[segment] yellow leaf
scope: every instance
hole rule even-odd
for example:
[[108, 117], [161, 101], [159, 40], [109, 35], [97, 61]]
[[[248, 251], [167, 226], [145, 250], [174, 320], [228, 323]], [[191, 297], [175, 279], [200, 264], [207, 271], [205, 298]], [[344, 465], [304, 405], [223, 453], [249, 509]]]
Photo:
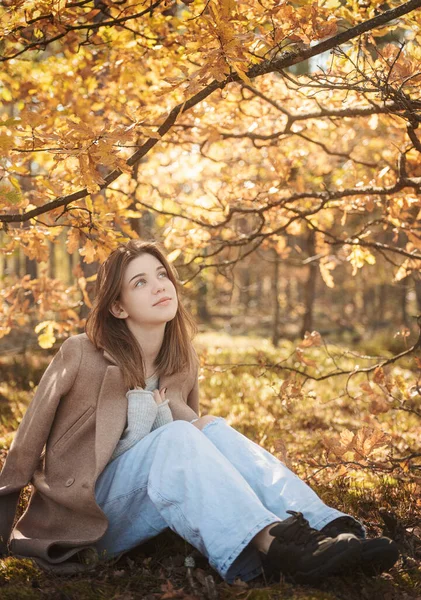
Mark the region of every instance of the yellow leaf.
[[340, 434], [340, 439], [341, 445], [347, 448], [352, 444], [355, 436], [354, 433], [347, 429], [344, 429]]
[[299, 361], [300, 362], [308, 366], [315, 367], [317, 366], [317, 362], [312, 359], [306, 358], [303, 353], [303, 350], [297, 346], [296, 351], [296, 357]]
[[68, 232], [66, 244], [67, 246], [67, 250], [69, 254], [72, 254], [78, 250], [79, 248], [80, 233], [78, 229], [73, 228]]
[[45, 321], [38, 324], [35, 328], [35, 333], [39, 333], [40, 331], [45, 330], [38, 337], [38, 342], [41, 348], [46, 349], [51, 348], [54, 344], [56, 340], [54, 333], [54, 321]]
[[95, 261], [96, 259], [96, 252], [95, 247], [92, 241], [88, 239], [85, 244], [83, 248], [80, 251], [80, 255], [84, 256], [85, 258], [85, 262], [87, 263], [91, 263]]
[[16, 190], [20, 193], [21, 193], [21, 188], [19, 183], [17, 179], [16, 178], [11, 176], [10, 178], [9, 176], [9, 180]]
[[168, 256], [167, 254], [167, 258], [168, 262], [173, 263], [178, 257], [181, 253], [181, 249], [174, 249]]
[[150, 127], [140, 126], [138, 128], [140, 131], [142, 133], [147, 137], [154, 139], [160, 140], [161, 139], [161, 135], [157, 132], [153, 131]]
[[322, 5], [324, 7], [322, 8], [334, 9], [338, 8], [341, 5], [340, 0], [325, 0]]
[[6, 155], [8, 154], [10, 150], [14, 147], [14, 141], [13, 137], [8, 135], [4, 133], [0, 134], [0, 150], [3, 150]]
[[75, 321], [79, 321], [79, 317], [75, 310], [71, 309], [67, 309], [66, 312], [66, 316], [68, 319], [72, 319]]
[[233, 64], [233, 65], [238, 75], [242, 81], [249, 85], [252, 85], [252, 83], [248, 76], [246, 75], [245, 71], [241, 69], [234, 63]]
[[336, 266], [336, 262], [332, 261], [325, 261], [321, 260], [319, 263], [319, 267], [322, 278], [328, 288], [334, 288], [334, 281], [331, 272]]
[[82, 292], [84, 302], [88, 308], [93, 308], [86, 290], [86, 280], [83, 276], [78, 278], [78, 283]]
[[353, 267], [352, 275], [355, 276], [357, 272], [357, 270], [363, 267], [365, 262], [372, 265], [375, 264], [376, 260], [375, 256], [367, 249], [363, 248], [359, 246], [353, 246], [351, 251], [347, 259], [351, 263]]
[[[56, 0], [54, 4], [53, 4], [51, 8], [51, 12], [55, 15], [58, 15], [59, 12], [64, 10], [66, 6], [66, 0]], [[85, 18], [86, 20], [87, 16], [85, 13]]]
[[299, 344], [298, 348], [305, 348], [314, 346], [315, 347], [320, 347], [322, 343], [321, 337], [319, 332], [315, 331], [310, 332], [306, 331], [304, 337], [303, 341]]
[[131, 210], [125, 210], [124, 213], [124, 217], [127, 218], [133, 218], [131, 219], [141, 218], [143, 214], [142, 212]]
[[4, 87], [1, 92], [1, 95], [6, 102], [11, 102], [13, 99], [13, 97], [9, 89]]
[[38, 333], [44, 329], [50, 322], [51, 321], [42, 321], [44, 322], [40, 322], [34, 329], [34, 332], [37, 333]]

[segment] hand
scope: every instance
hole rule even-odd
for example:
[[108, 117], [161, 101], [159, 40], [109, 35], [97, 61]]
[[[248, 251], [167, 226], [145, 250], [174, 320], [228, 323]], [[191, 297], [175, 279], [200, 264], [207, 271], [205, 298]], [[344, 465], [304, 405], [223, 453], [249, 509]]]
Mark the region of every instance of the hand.
[[157, 390], [157, 389], [153, 391], [154, 398], [156, 402], [158, 405], [162, 403], [166, 400], [165, 395], [167, 388], [163, 388], [159, 390]]

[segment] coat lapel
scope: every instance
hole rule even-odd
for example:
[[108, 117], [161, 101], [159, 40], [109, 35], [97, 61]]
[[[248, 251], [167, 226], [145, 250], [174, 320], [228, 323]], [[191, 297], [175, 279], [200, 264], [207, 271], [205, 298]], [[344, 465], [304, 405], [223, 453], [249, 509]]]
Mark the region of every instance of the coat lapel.
[[111, 356], [104, 351], [104, 357], [114, 364], [107, 367], [98, 398], [96, 430], [95, 438], [96, 472], [97, 475], [102, 472], [110, 458], [121, 436], [126, 425], [127, 411], [127, 400], [125, 395], [126, 391], [121, 371]]

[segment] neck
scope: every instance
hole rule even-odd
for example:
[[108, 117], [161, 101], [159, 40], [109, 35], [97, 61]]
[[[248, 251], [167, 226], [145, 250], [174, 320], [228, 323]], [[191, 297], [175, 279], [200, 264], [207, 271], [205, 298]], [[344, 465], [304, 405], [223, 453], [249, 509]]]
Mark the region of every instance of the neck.
[[151, 375], [154, 370], [154, 364], [163, 342], [165, 330], [165, 324], [151, 327], [148, 329], [140, 328], [133, 324], [127, 324], [130, 330], [136, 339], [141, 349], [144, 360], [146, 372], [145, 375], [147, 376]]

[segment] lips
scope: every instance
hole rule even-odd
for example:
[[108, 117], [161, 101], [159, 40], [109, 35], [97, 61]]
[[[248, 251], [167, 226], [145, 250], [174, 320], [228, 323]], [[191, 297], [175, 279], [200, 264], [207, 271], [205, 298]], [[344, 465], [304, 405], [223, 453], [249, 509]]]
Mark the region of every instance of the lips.
[[153, 305], [154, 306], [156, 306], [164, 302], [169, 301], [173, 298], [168, 297], [165, 297], [161, 298], [158, 302]]

